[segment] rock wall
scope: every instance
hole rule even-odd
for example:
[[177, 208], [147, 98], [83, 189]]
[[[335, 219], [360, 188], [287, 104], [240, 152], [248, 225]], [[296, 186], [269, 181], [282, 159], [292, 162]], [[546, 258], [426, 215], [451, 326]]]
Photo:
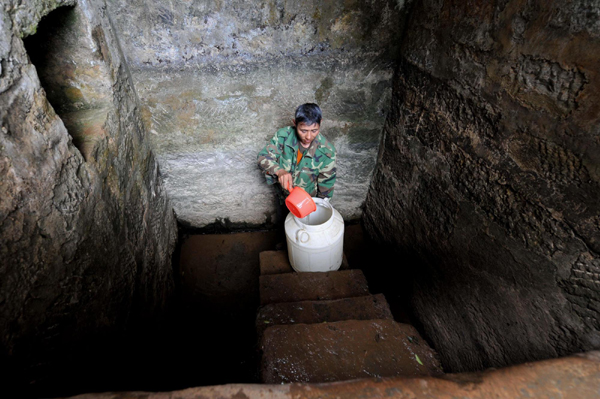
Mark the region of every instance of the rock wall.
[[[91, 366], [98, 360], [85, 357], [100, 353], [125, 332], [160, 315], [166, 305], [173, 286], [171, 260], [176, 238], [176, 224], [141, 117], [137, 97], [116, 36], [106, 15], [104, 0], [23, 1], [1, 0], [0, 5], [0, 286], [0, 364], [4, 382], [3, 393], [11, 384], [26, 387], [49, 383], [54, 377], [72, 390], [81, 375], [93, 374]], [[23, 42], [41, 26], [40, 19], [56, 8], [61, 8], [45, 17], [61, 23], [53, 27], [51, 22], [28, 47], [37, 66], [31, 63]]]
[[449, 371], [464, 371], [503, 366], [536, 359], [548, 358], [600, 347], [600, 25], [600, 6], [597, 1], [581, 0], [563, 1], [517, 0], [460, 2], [425, 0], [414, 2], [401, 51], [401, 62], [394, 79], [392, 109], [387, 120], [377, 166], [365, 206], [364, 223], [371, 235], [396, 248], [401, 260], [385, 268], [389, 280], [413, 278], [411, 296], [416, 315]]
[[109, 10], [120, 33], [136, 87], [144, 107], [144, 121], [149, 130], [178, 219], [184, 225], [202, 227], [214, 223], [235, 227], [264, 225], [275, 218], [274, 190], [268, 187], [256, 164], [256, 155], [279, 128], [289, 125], [296, 107], [304, 102], [318, 102], [325, 113], [321, 131], [338, 149], [338, 179], [333, 203], [346, 219], [359, 218], [374, 166], [381, 132], [391, 93], [392, 66], [401, 25], [400, 4], [393, 0], [368, 0], [302, 1], [277, 0], [243, 1], [202, 0], [193, 2], [108, 0]]

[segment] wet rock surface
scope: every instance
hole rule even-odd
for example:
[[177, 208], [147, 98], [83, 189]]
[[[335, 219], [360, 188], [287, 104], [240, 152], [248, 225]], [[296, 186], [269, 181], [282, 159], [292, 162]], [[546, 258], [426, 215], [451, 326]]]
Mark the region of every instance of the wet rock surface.
[[[163, 315], [173, 288], [171, 259], [177, 234], [175, 218], [165, 193], [159, 171], [142, 123], [138, 101], [120, 48], [100, 1], [80, 1], [75, 8], [75, 1], [1, 1], [0, 6], [0, 309], [0, 371], [3, 376], [3, 393], [14, 387], [24, 388], [17, 397], [27, 397], [30, 388], [62, 386], [68, 392], [76, 392], [78, 385], [98, 381], [103, 362], [115, 349], [116, 342]], [[70, 68], [54, 63], [57, 58], [37, 57], [40, 46], [26, 49], [22, 39], [35, 33], [41, 18], [57, 7], [63, 30], [45, 38], [50, 51], [61, 51]], [[80, 151], [73, 144], [70, 123], [56, 115], [58, 111], [89, 111], [102, 102], [100, 117], [74, 117], [98, 138]], [[67, 82], [83, 82], [87, 80], [91, 85], [78, 91]], [[56, 85], [43, 86], [53, 74]], [[85, 59], [89, 55], [90, 59], [76, 67], [74, 61]], [[70, 100], [73, 109], [65, 105]]]
[[453, 371], [476, 370], [559, 356], [600, 347], [599, 321], [600, 225], [600, 173], [600, 104], [600, 44], [597, 19], [599, 5], [594, 2], [525, 1], [513, 0], [498, 2], [467, 1], [460, 4], [427, 0], [414, 3], [402, 49], [402, 58], [394, 81], [392, 109], [386, 123], [383, 144], [365, 208], [364, 220], [367, 232], [395, 249], [397, 261], [380, 270], [386, 278], [412, 279], [411, 301], [426, 334], [440, 354], [445, 369]]
[[346, 270], [334, 272], [292, 273], [260, 276], [260, 297], [261, 305], [280, 302], [295, 302], [309, 300], [321, 300], [336, 299], [369, 295], [368, 286], [365, 278], [363, 274], [360, 270]]
[[443, 373], [434, 352], [420, 336], [414, 327], [389, 320], [349, 320], [330, 323], [273, 326], [265, 330], [261, 346], [262, 354], [261, 380], [266, 383], [309, 382], [331, 382], [359, 378], [378, 377], [436, 375]]
[[204, 0], [191, 2], [108, 0], [108, 8], [126, 51], [133, 78], [143, 106], [143, 120], [149, 131], [165, 178], [166, 187], [180, 222], [187, 226], [203, 228], [216, 222], [238, 227], [273, 225], [276, 219], [274, 190], [267, 185], [256, 164], [257, 153], [273, 136], [278, 128], [289, 126], [296, 106], [306, 102], [317, 102], [324, 109], [322, 132], [338, 149], [338, 179], [333, 203], [346, 220], [359, 219], [375, 162], [381, 131], [390, 100], [392, 69], [403, 18], [396, 0], [305, 2], [264, 0], [249, 2], [241, 0], [227, 1]]

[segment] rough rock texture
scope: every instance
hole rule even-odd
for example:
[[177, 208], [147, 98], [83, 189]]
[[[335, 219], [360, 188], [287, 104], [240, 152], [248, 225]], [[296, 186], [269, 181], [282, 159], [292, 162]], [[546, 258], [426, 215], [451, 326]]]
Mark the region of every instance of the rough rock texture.
[[461, 371], [508, 365], [530, 360], [554, 357], [600, 347], [600, 75], [600, 6], [597, 1], [529, 1], [521, 0], [456, 2], [426, 0], [415, 2], [401, 49], [402, 60], [394, 80], [392, 108], [387, 121], [377, 167], [366, 203], [365, 222], [368, 233], [397, 248], [401, 259], [416, 259], [416, 263], [398, 261], [384, 270], [389, 277], [409, 274], [414, 279], [412, 301], [417, 315], [438, 353], [446, 370]]
[[[91, 361], [84, 356], [101, 350], [102, 345], [142, 322], [158, 315], [165, 306], [173, 285], [171, 258], [176, 238], [176, 224], [172, 209], [167, 199], [140, 115], [138, 101], [116, 37], [105, 14], [105, 1], [81, 1], [73, 8], [74, 1], [24, 1], [2, 0], [0, 5], [0, 365], [3, 378], [3, 392], [13, 384], [43, 384], [52, 369], [56, 378], [74, 378], [69, 382], [74, 385], [78, 379], [69, 371], [84, 371]], [[36, 67], [30, 63], [22, 38], [35, 33], [40, 19], [56, 7], [62, 8], [47, 17], [62, 26], [51, 35], [43, 30], [41, 40], [48, 39], [46, 46], [33, 45], [32, 59], [38, 59]], [[46, 92], [59, 113], [98, 111], [94, 119], [74, 118], [80, 133], [94, 138], [82, 148], [84, 155], [72, 144], [70, 124], [64, 123], [47, 100]], [[45, 79], [46, 91], [41, 87], [38, 75]], [[63, 63], [52, 54], [60, 50]], [[37, 52], [46, 47], [46, 55]]]
[[400, 3], [390, 0], [346, 1], [237, 0], [159, 1], [108, 0], [109, 10], [122, 39], [136, 87], [144, 106], [144, 122], [149, 130], [178, 219], [184, 225], [202, 227], [215, 223], [233, 227], [263, 225], [275, 220], [274, 190], [267, 186], [256, 164], [257, 153], [280, 127], [289, 126], [295, 107], [305, 102], [318, 102], [324, 111], [323, 134], [334, 143], [338, 151], [338, 178], [333, 203], [346, 219], [359, 218], [374, 166], [382, 128], [391, 93], [392, 64], [401, 26]]

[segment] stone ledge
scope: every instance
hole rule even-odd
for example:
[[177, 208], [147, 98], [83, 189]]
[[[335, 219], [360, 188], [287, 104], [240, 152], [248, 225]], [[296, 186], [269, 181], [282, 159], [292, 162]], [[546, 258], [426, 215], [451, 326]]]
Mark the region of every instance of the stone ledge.
[[260, 308], [256, 321], [256, 327], [260, 343], [263, 332], [267, 328], [275, 325], [304, 324], [313, 324], [325, 322], [333, 322], [347, 320], [394, 319], [388, 304], [383, 294], [334, 300], [312, 301], [293, 302], [270, 304]]
[[434, 397], [440, 399], [462, 398], [483, 399], [491, 397], [499, 399], [512, 399], [522, 397], [538, 398], [543, 397], [561, 397], [565, 399], [595, 399], [600, 388], [600, 352], [588, 352], [581, 355], [522, 364], [501, 369], [474, 373], [448, 374], [442, 378], [434, 377], [406, 377], [358, 379], [344, 382], [313, 384], [297, 383], [281, 385], [235, 384], [192, 388], [169, 392], [153, 392], [94, 393], [75, 396], [70, 399], [115, 399], [119, 398], [138, 399], [233, 399], [242, 397], [250, 399], [310, 399], [336, 397], [351, 399], [392, 397], [400, 399], [419, 397]]
[[347, 270], [343, 271], [306, 273], [288, 273], [284, 274], [260, 276], [260, 297], [261, 305], [282, 302], [296, 302], [310, 300], [327, 300], [370, 295], [369, 294], [367, 282], [361, 270]]
[[330, 382], [369, 377], [416, 376], [438, 375], [443, 373], [436, 354], [420, 336], [414, 327], [389, 320], [350, 320], [331, 323], [283, 325], [270, 327], [265, 330], [261, 344], [263, 353], [261, 365], [261, 380], [266, 383], [311, 382]]
[[[268, 275], [288, 273], [294, 272], [289, 261], [287, 250], [277, 250], [275, 251], [264, 251], [260, 253], [260, 275]], [[342, 263], [339, 270], [346, 270], [350, 268], [345, 254], [344, 252]]]

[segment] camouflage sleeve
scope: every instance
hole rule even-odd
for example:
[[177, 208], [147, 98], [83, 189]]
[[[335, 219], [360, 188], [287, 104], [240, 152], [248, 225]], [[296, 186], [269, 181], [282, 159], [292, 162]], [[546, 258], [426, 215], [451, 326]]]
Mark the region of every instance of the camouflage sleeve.
[[336, 179], [336, 157], [335, 152], [332, 152], [329, 163], [328, 161], [321, 169], [318, 176], [317, 183], [317, 198], [332, 198], [334, 190], [334, 186]]
[[258, 154], [258, 164], [262, 171], [267, 175], [267, 179], [271, 185], [275, 182], [271, 179], [277, 179], [277, 173], [281, 168], [279, 164], [280, 157], [283, 152], [283, 146], [284, 142], [282, 138], [276, 133], [270, 141]]

